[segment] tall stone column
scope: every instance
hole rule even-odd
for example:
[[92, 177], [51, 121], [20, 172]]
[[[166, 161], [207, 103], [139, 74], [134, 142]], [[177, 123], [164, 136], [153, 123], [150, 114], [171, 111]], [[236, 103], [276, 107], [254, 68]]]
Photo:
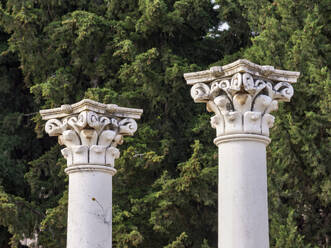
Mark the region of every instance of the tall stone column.
[[142, 109], [123, 108], [113, 104], [103, 104], [90, 100], [85, 99], [73, 105], [63, 105], [59, 108], [44, 110], [40, 111], [42, 118], [47, 121], [45, 127], [46, 132], [51, 136], [58, 136], [58, 142], [66, 147], [61, 151], [67, 162], [67, 167], [65, 171], [69, 176], [68, 220], [67, 231], [67, 248], [112, 248], [112, 177], [116, 172], [114, 166], [114, 162], [120, 155], [120, 151], [116, 146], [123, 143], [123, 136], [128, 135], [133, 135], [137, 129], [137, 125], [135, 119], [139, 119], [142, 113]]
[[228, 65], [213, 67], [209, 70], [184, 74], [187, 84], [192, 85], [191, 95], [196, 103], [206, 103], [208, 111], [216, 114], [211, 119], [211, 126], [216, 129], [216, 137], [213, 141], [219, 148], [218, 219], [218, 248], [269, 248], [267, 190], [266, 147], [269, 143], [269, 130], [273, 125], [275, 118], [269, 113], [278, 109], [278, 101], [289, 101], [294, 92], [291, 83], [295, 83], [301, 73], [274, 69], [272, 66], [261, 66], [245, 60], [238, 60]]

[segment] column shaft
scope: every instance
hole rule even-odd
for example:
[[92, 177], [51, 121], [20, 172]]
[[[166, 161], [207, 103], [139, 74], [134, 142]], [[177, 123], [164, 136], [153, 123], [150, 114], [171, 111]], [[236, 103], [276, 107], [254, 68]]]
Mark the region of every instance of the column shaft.
[[99, 166], [84, 165], [86, 166], [75, 166], [75, 168], [69, 168], [65, 170], [69, 175], [69, 188], [68, 211], [67, 242], [67, 248], [90, 248], [94, 247], [105, 248], [112, 248], [112, 175], [115, 170], [108, 170]]
[[244, 139], [231, 138], [227, 141], [226, 137], [216, 139], [219, 150], [219, 183], [218, 188], [219, 192], [218, 221], [219, 232], [218, 245], [219, 248], [269, 248], [268, 219], [267, 190], [266, 155], [266, 139], [249, 139], [249, 135], [243, 135]]

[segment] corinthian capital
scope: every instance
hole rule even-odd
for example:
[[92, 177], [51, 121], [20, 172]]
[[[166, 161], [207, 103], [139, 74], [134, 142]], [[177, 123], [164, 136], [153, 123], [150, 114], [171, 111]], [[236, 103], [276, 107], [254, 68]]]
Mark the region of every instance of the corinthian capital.
[[140, 109], [125, 108], [112, 104], [108, 105], [85, 99], [77, 103], [70, 105], [63, 105], [59, 108], [44, 110], [40, 111], [42, 118], [47, 121], [45, 127], [46, 132], [51, 136], [58, 136], [58, 140], [60, 144], [66, 146], [62, 151], [63, 156], [66, 158], [68, 167], [76, 165], [92, 164], [99, 165], [114, 166], [114, 160], [119, 157], [120, 153], [116, 146], [123, 143], [123, 136], [128, 135], [133, 135], [137, 129], [137, 124], [135, 119], [139, 119], [143, 111]]
[[238, 60], [230, 64], [223, 66], [213, 67], [209, 70], [184, 74], [187, 84], [192, 85], [191, 91], [191, 95], [196, 103], [207, 103], [207, 110], [216, 114], [211, 119], [212, 128], [216, 128], [217, 136], [232, 134], [239, 134], [243, 133], [269, 136], [269, 128], [273, 127], [274, 117], [269, 113], [278, 109], [278, 101], [290, 101], [294, 92], [291, 83], [295, 83], [300, 74], [299, 72], [278, 70], [271, 66], [261, 66], [246, 60]]

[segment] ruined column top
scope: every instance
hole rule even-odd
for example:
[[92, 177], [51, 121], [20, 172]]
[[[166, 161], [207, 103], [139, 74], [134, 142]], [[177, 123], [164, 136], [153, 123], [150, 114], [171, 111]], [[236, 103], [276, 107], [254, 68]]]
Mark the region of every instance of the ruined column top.
[[291, 84], [297, 82], [300, 72], [281, 70], [276, 69], [272, 66], [261, 66], [244, 59], [241, 59], [227, 65], [212, 67], [208, 70], [183, 74], [188, 84], [192, 86], [191, 91], [191, 95], [194, 101], [198, 103], [207, 103], [207, 111], [216, 113], [211, 119], [211, 126], [216, 129], [218, 140], [220, 136], [236, 135], [235, 138], [243, 137], [243, 134], [256, 137], [256, 135], [269, 136], [269, 128], [273, 127], [274, 117], [269, 113], [278, 109], [278, 102], [281, 101], [289, 102], [294, 93], [294, 90]]
[[265, 65], [262, 66], [251, 62], [245, 59], [240, 59], [232, 63], [222, 66], [216, 66], [212, 67], [208, 70], [186, 73], [184, 75], [188, 85], [193, 85], [197, 83], [207, 83], [213, 81], [217, 79], [231, 76], [235, 74], [244, 72], [249, 73], [254, 76], [274, 81], [279, 81], [291, 83], [296, 83], [299, 76], [300, 72], [281, 70], [275, 69], [273, 66]]
[[78, 114], [84, 111], [92, 111], [99, 114], [116, 117], [125, 118], [140, 119], [140, 118], [144, 110], [140, 109], [121, 107], [115, 104], [104, 104], [88, 99], [84, 99], [79, 102], [72, 104], [61, 105], [61, 107], [51, 109], [39, 110], [43, 120], [56, 119], [66, 117], [72, 115]]
[[[119, 157], [120, 153], [117, 145], [123, 144], [123, 136], [131, 136], [137, 131], [137, 124], [135, 119], [140, 119], [143, 109], [137, 109], [120, 107], [114, 104], [103, 104], [89, 99], [85, 99], [77, 103], [70, 105], [63, 105], [58, 108], [49, 109], [40, 111], [42, 118], [47, 121], [45, 125], [45, 131], [51, 136], [58, 136], [58, 140], [60, 144], [66, 146], [61, 151], [67, 162], [68, 167], [65, 172], [69, 173], [85, 170], [105, 170], [105, 168], [100, 166], [114, 167], [114, 160]], [[115, 169], [106, 169], [114, 174]], [[70, 167], [75, 166], [75, 168]]]

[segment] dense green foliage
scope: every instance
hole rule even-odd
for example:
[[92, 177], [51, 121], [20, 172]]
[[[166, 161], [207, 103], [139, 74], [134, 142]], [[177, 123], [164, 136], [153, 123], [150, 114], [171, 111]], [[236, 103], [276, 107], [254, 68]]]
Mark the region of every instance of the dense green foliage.
[[[331, 231], [330, 127], [331, 81], [331, 5], [329, 0], [307, 1], [281, 0], [79, 0], [2, 0], [0, 11], [0, 91], [2, 96], [0, 100], [0, 247], [19, 247], [19, 240], [37, 233], [39, 244], [46, 248], [64, 248], [66, 239], [67, 177], [63, 171], [65, 164], [55, 140], [43, 135], [43, 123], [36, 112], [40, 109], [56, 107], [62, 104], [76, 102], [85, 97], [106, 103], [115, 103], [121, 106], [144, 108], [144, 114], [135, 137], [126, 138], [121, 148], [121, 157], [115, 162], [118, 172], [114, 178], [113, 197], [113, 246], [119, 248], [129, 247], [200, 248], [217, 247], [217, 150], [212, 141], [215, 135], [209, 123], [209, 116], [204, 107], [193, 103], [183, 77], [183, 73], [205, 69], [212, 65], [222, 65], [243, 57], [260, 64], [268, 64], [283, 69], [302, 71], [302, 75], [295, 88], [295, 95], [291, 103], [284, 104], [276, 114], [276, 125], [271, 131], [273, 141], [268, 149], [268, 174], [271, 247], [283, 248], [310, 247], [329, 247]], [[229, 24], [229, 29], [219, 28], [225, 23]]]

